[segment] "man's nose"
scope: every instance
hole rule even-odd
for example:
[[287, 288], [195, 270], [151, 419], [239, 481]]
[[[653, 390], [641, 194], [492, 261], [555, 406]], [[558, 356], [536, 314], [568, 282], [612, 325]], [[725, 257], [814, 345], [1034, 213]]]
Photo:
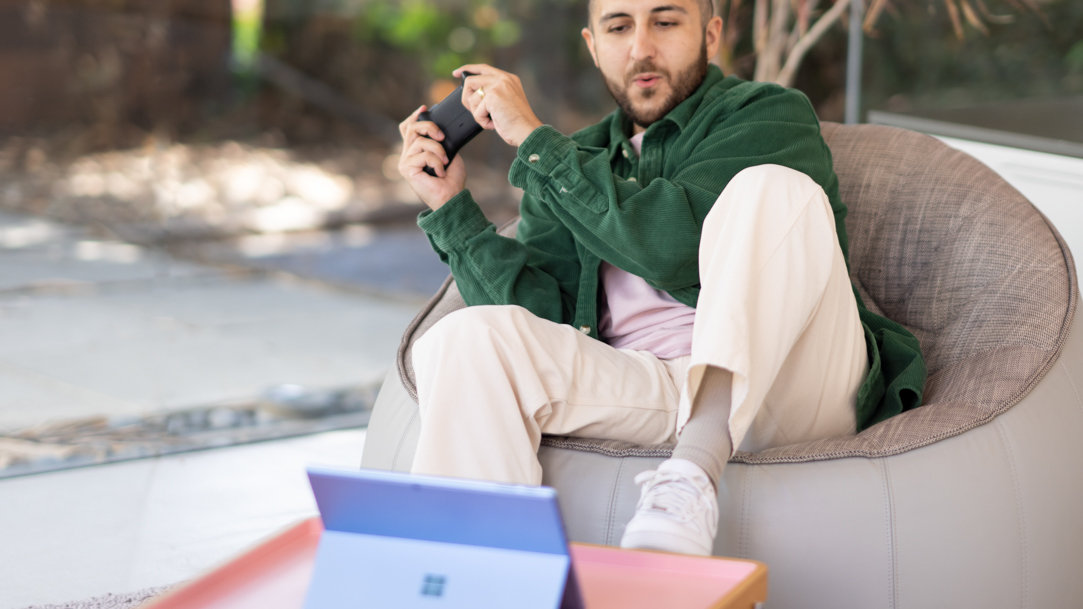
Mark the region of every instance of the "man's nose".
[[652, 58], [655, 54], [656, 46], [649, 25], [645, 27], [637, 27], [633, 37], [631, 52], [631, 58], [636, 61]]

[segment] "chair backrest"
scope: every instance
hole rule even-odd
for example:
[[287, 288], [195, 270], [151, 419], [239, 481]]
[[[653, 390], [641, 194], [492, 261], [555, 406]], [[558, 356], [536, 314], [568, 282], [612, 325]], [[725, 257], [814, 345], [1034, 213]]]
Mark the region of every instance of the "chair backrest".
[[842, 200], [848, 206], [847, 229], [850, 239], [851, 278], [868, 306], [909, 328], [918, 337], [929, 371], [923, 406], [877, 425], [854, 437], [783, 448], [754, 455], [748, 461], [803, 460], [825, 456], [883, 456], [917, 448], [983, 424], [1019, 402], [1043, 376], [1056, 359], [1074, 315], [1078, 291], [1073, 261], [1066, 245], [1051, 223], [1023, 196], [986, 165], [930, 136], [890, 126], [823, 124], [823, 134], [832, 152]]
[[[1020, 401], [1055, 362], [1075, 313], [1078, 289], [1074, 265], [1066, 244], [1054, 228], [1030, 202], [987, 166], [932, 137], [886, 126], [823, 124], [823, 134], [833, 154], [843, 202], [848, 206], [851, 278], [869, 308], [903, 324], [918, 337], [930, 372], [923, 406], [878, 424], [853, 437], [830, 439], [736, 455], [734, 461], [753, 463], [794, 462], [858, 456], [875, 457], [901, 453], [958, 434], [989, 421]], [[407, 330], [398, 356], [408, 391], [413, 392], [409, 347], [436, 320], [464, 304], [450, 280]], [[644, 455], [644, 447], [575, 439], [546, 440], [611, 455]], [[671, 447], [655, 447], [651, 453], [665, 454]]]

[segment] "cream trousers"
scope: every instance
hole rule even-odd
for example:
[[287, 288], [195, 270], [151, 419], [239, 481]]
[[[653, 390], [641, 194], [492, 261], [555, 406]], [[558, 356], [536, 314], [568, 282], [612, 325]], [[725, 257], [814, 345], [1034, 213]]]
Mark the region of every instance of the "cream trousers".
[[825, 191], [806, 175], [780, 166], [768, 165], [745, 169], [726, 186], [704, 222], [699, 253], [701, 289], [696, 312], [691, 356], [664, 361], [647, 352], [616, 349], [569, 326], [546, 321], [517, 306], [474, 306], [456, 311], [435, 324], [414, 346], [421, 428], [412, 472], [539, 485], [543, 475], [537, 454], [542, 434], [605, 438], [647, 445], [679, 440], [679, 431], [694, 413], [693, 407], [703, 376], [721, 368], [733, 374], [729, 429], [732, 447], [753, 451], [786, 444], [855, 433], [855, 395], [868, 367], [864, 335]]

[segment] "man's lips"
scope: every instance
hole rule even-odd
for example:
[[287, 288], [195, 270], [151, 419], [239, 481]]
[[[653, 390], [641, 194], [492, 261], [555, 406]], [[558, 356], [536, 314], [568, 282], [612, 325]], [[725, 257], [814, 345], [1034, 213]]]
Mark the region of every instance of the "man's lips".
[[652, 73], [650, 74], [638, 74], [633, 79], [633, 83], [640, 88], [649, 88], [659, 84], [662, 80], [661, 75]]

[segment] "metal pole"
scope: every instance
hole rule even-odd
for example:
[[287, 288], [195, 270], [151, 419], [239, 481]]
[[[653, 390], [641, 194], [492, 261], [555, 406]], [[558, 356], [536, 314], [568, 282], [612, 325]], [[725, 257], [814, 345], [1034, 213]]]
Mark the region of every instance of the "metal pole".
[[845, 106], [845, 124], [857, 124], [860, 120], [860, 116], [863, 45], [863, 35], [862, 28], [864, 5], [864, 0], [851, 0], [851, 5], [849, 31], [849, 40], [847, 58], [846, 97]]

